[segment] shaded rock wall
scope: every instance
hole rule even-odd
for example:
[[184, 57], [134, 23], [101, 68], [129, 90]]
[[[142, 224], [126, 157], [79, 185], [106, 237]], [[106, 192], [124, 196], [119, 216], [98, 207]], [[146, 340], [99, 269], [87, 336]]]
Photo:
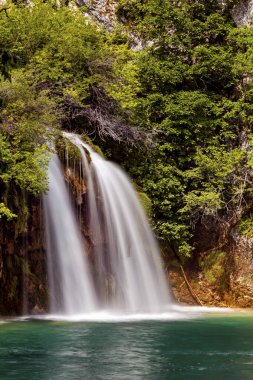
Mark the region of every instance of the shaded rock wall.
[[47, 308], [47, 284], [46, 263], [44, 241], [43, 217], [41, 207], [40, 200], [33, 197], [28, 197], [29, 215], [27, 220], [23, 224], [22, 228], [17, 231], [17, 222], [7, 222], [3, 220], [0, 221], [0, 315], [20, 315], [30, 313], [44, 312]]

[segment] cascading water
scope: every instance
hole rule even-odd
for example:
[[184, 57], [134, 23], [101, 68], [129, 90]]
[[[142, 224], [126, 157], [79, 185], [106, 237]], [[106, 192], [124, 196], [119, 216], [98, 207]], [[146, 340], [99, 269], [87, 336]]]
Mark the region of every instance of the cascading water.
[[[94, 244], [93, 254], [95, 263], [96, 285], [100, 307], [108, 307], [114, 310], [134, 313], [139, 312], [150, 312], [155, 313], [163, 311], [169, 306], [170, 300], [167, 282], [163, 271], [158, 247], [136, 193], [129, 179], [119, 167], [112, 163], [105, 160], [96, 153], [76, 135], [66, 133], [65, 137], [78, 147], [82, 156], [84, 176], [86, 178], [88, 191], [87, 202], [88, 222]], [[90, 160], [86, 157], [90, 155]]]
[[68, 315], [89, 313], [97, 309], [97, 302], [88, 264], [87, 255], [85, 251], [81, 236], [75, 216], [71, 201], [65, 182], [60, 162], [57, 156], [53, 154], [49, 167], [49, 189], [48, 194], [43, 196], [47, 244], [48, 275], [49, 281], [50, 303], [50, 312]]
[[86, 209], [82, 209], [87, 223], [92, 249], [90, 253], [92, 264], [88, 259], [80, 230], [66, 185], [60, 161], [55, 154], [52, 159], [49, 168], [49, 193], [43, 197], [45, 215], [48, 259], [48, 269], [50, 300], [50, 312], [54, 314], [72, 315], [93, 313], [105, 310], [116, 313], [158, 313], [168, 310], [170, 303], [169, 291], [163, 271], [158, 247], [148, 223], [144, 212], [139, 202], [138, 197], [126, 174], [117, 166], [105, 160], [96, 153], [76, 135], [65, 133], [64, 137], [70, 140], [80, 151], [82, 159], [83, 177], [86, 181], [87, 188], [86, 201]]

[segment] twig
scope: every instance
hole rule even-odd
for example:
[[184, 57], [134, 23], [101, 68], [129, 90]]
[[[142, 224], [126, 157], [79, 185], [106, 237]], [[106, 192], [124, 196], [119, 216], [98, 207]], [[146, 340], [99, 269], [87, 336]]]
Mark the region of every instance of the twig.
[[184, 279], [190, 293], [193, 298], [199, 305], [203, 306], [203, 304], [193, 290], [190, 284], [187, 279], [186, 275], [183, 268], [181, 264], [180, 263], [180, 268], [182, 272]]
[[7, 17], [9, 17], [7, 11], [9, 8], [10, 10], [10, 6], [5, 6], [7, 7], [4, 7], [0, 9], [0, 13], [4, 11]]
[[171, 246], [171, 249], [179, 263], [181, 271], [183, 275], [184, 280], [192, 297], [199, 305], [203, 306], [203, 304], [193, 290], [190, 284], [187, 279], [185, 272], [181, 263], [181, 260], [173, 246]]

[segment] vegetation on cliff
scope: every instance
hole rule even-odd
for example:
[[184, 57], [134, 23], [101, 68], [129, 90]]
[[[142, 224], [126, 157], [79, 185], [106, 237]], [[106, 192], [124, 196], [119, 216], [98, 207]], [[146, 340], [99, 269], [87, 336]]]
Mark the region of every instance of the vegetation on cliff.
[[135, 158], [127, 157], [126, 166], [133, 176], [137, 177], [140, 183], [153, 200], [156, 229], [161, 238], [168, 240], [181, 255], [190, 255], [194, 242], [193, 236], [195, 227], [199, 222], [216, 224], [217, 229], [229, 231], [252, 206], [252, 117], [253, 113], [252, 98], [252, 28], [235, 26], [229, 12], [235, 2], [228, 2], [223, 8], [216, 0], [173, 2], [153, 0], [140, 2], [136, 1], [120, 0], [118, 8], [118, 16], [125, 21], [127, 27], [146, 43], [147, 47], [138, 53], [136, 60], [138, 76], [138, 87], [133, 117], [134, 122], [150, 132], [156, 145], [152, 152], [140, 151], [139, 166], [134, 165]]
[[[29, 7], [19, 3], [10, 3], [7, 10], [0, 12], [0, 67], [1, 73], [0, 96], [0, 215], [9, 219], [15, 216], [10, 194], [13, 186], [36, 195], [46, 189], [47, 146], [50, 139], [61, 128], [86, 133], [106, 151], [106, 155], [122, 164], [151, 199], [153, 204], [152, 214], [157, 235], [172, 246], [182, 257], [189, 256], [195, 246], [194, 229], [200, 222], [215, 223], [227, 231], [249, 213], [252, 206], [252, 119], [253, 115], [252, 52], [253, 30], [248, 27], [235, 27], [229, 9], [236, 3], [230, 0], [222, 7], [217, 0], [174, 1], [156, 0], [118, 0], [117, 5], [118, 25], [109, 32], [85, 16], [85, 9], [71, 9], [65, 6], [58, 8], [50, 2], [35, 1]], [[141, 41], [143, 49], [136, 49], [136, 41]], [[222, 248], [217, 239], [217, 250]]]
[[[51, 3], [37, 2], [25, 7], [22, 3], [11, 4], [6, 12], [0, 12], [0, 43], [1, 67], [0, 105], [1, 109], [0, 140], [0, 167], [1, 203], [0, 214], [10, 218], [15, 215], [8, 209], [12, 186], [16, 186], [21, 191], [27, 191], [37, 195], [47, 188], [46, 171], [48, 160], [48, 148], [50, 141], [61, 125], [67, 128], [75, 128], [81, 116], [81, 130], [85, 129], [85, 124], [91, 119], [95, 129], [103, 120], [102, 115], [98, 115], [96, 107], [92, 110], [89, 104], [94, 104], [93, 99], [95, 95], [102, 98], [108, 97], [103, 89], [103, 82], [109, 82], [112, 57], [105, 32], [84, 16], [82, 11], [72, 11], [66, 7], [57, 10]], [[105, 130], [101, 134], [111, 133]]]

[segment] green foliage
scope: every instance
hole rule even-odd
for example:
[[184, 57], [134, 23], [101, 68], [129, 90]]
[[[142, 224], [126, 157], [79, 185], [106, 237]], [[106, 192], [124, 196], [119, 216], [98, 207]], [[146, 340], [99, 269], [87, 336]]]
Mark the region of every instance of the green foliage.
[[59, 136], [56, 140], [56, 149], [57, 153], [63, 162], [74, 165], [80, 161], [81, 159], [81, 154], [78, 148], [68, 139], [63, 136]]
[[[117, 37], [107, 35], [103, 27], [99, 27], [90, 19], [85, 16], [82, 9], [74, 11], [63, 5], [57, 10], [52, 2], [44, 2], [39, 0], [33, 2], [32, 6], [26, 6], [21, 3], [11, 4], [8, 10], [8, 18], [4, 12], [0, 12], [0, 107], [1, 111], [0, 122], [0, 202], [4, 203], [1, 214], [10, 218], [12, 214], [8, 209], [8, 191], [13, 191], [13, 185], [19, 189], [20, 195], [24, 191], [37, 195], [47, 190], [47, 167], [50, 156], [49, 152], [52, 145], [52, 141], [58, 134], [57, 129], [63, 125], [68, 124], [68, 119], [72, 119], [72, 113], [80, 115], [84, 114], [87, 108], [93, 105], [93, 99], [98, 87], [100, 92], [110, 82], [112, 87], [112, 78], [118, 74], [112, 67], [116, 54], [119, 58], [126, 54], [126, 47], [121, 50], [116, 43], [114, 50], [112, 41]], [[73, 153], [73, 148], [69, 147], [69, 155]], [[83, 124], [80, 129], [84, 129]]]
[[16, 217], [16, 215], [11, 212], [4, 204], [5, 203], [0, 203], [0, 220], [3, 217], [5, 217], [8, 221]]
[[225, 207], [227, 207], [232, 198], [235, 204], [237, 200], [237, 196], [241, 196], [238, 192], [238, 187], [240, 180], [240, 175], [247, 159], [247, 151], [238, 149], [237, 148], [227, 152], [223, 147], [211, 147], [204, 151], [200, 149], [197, 149], [195, 159], [196, 167], [185, 172], [186, 177], [192, 182], [191, 186], [192, 190], [187, 193], [184, 198], [186, 203], [181, 212], [190, 211], [194, 213], [199, 212], [206, 215], [216, 215], [218, 211]]
[[49, 156], [47, 145], [47, 139], [50, 138], [57, 123], [57, 118], [53, 110], [54, 104], [48, 97], [47, 91], [43, 90], [38, 93], [23, 72], [17, 72], [13, 77], [12, 82], [7, 81], [3, 81], [0, 88], [1, 110], [0, 139], [0, 182], [2, 189], [9, 189], [14, 184], [20, 189], [31, 193], [37, 195], [46, 190], [47, 186], [47, 177], [46, 172]]
[[[99, 146], [94, 144], [88, 136], [84, 136], [83, 135], [82, 140], [86, 143], [98, 154], [103, 158], [105, 159], [105, 155], [104, 154]], [[87, 150], [86, 153], [88, 153]]]
[[[9, 211], [6, 193], [14, 184], [21, 191], [38, 194], [47, 188], [46, 171], [48, 160], [47, 143], [61, 126], [82, 133], [88, 129], [95, 143], [102, 146], [107, 156], [113, 158], [123, 165], [152, 201], [151, 213], [155, 223], [155, 230], [158, 237], [169, 244], [183, 257], [188, 257], [192, 251], [193, 226], [211, 216], [225, 220], [249, 207], [251, 203], [253, 184], [252, 174], [253, 160], [252, 152], [253, 94], [253, 29], [244, 27], [237, 28], [231, 19], [230, 10], [237, 1], [227, 1], [223, 7], [215, 0], [196, 0], [178, 1], [156, 0], [117, 0], [117, 15], [122, 23], [109, 33], [86, 17], [82, 9], [71, 10], [64, 5], [58, 9], [50, 2], [43, 2], [38, 0], [30, 7], [12, 4], [7, 16], [0, 11], [0, 71], [2, 75], [0, 90], [0, 167], [1, 209], [0, 214], [10, 218], [13, 210]], [[136, 130], [146, 132], [146, 139], [141, 147], [111, 142], [122, 133], [121, 124], [135, 126]], [[57, 151], [66, 151], [66, 142], [58, 138]], [[140, 50], [128, 48], [137, 46], [140, 39], [144, 48]], [[77, 155], [69, 145], [68, 150], [73, 157]], [[100, 136], [112, 136], [105, 141], [101, 141]], [[126, 138], [131, 134], [128, 126]]]
[[131, 161], [131, 152], [120, 158], [123, 164], [152, 200], [157, 233], [161, 239], [168, 241], [182, 256], [188, 256], [192, 250], [191, 244], [192, 226], [210, 216], [215, 216], [217, 220], [230, 218], [239, 211], [250, 206], [253, 181], [251, 172], [252, 162], [252, 136], [251, 131], [253, 111], [252, 51], [253, 32], [252, 28], [242, 27], [238, 28], [234, 25], [230, 15], [230, 9], [237, 2], [229, 1], [222, 8], [216, 0], [175, 1], [155, 0], [134, 1], [120, 0], [117, 7], [118, 18], [148, 46], [136, 55], [136, 75], [132, 85], [137, 94], [133, 108], [132, 121], [152, 134], [153, 149], [139, 149], [138, 167], [135, 166], [136, 156]]
[[225, 287], [226, 267], [225, 263], [227, 255], [226, 252], [220, 251], [216, 251], [203, 258], [200, 264], [200, 266], [203, 271], [206, 281], [211, 285], [219, 285]]
[[241, 219], [238, 225], [238, 230], [240, 233], [248, 238], [253, 238], [253, 222], [252, 215], [250, 215], [246, 218]]
[[15, 61], [17, 67], [26, 67], [33, 76], [35, 82], [39, 85], [50, 89], [57, 93], [62, 99], [66, 99], [70, 101], [80, 102], [89, 96], [89, 87], [98, 80], [106, 61], [109, 56], [106, 49], [104, 32], [95, 25], [90, 19], [86, 19], [81, 11], [73, 12], [65, 6], [57, 10], [53, 8], [50, 2], [45, 2], [35, 1], [33, 7], [17, 6], [12, 8], [8, 18], [0, 14], [0, 44], [3, 48]]
[[138, 196], [142, 206], [145, 211], [146, 215], [150, 217], [152, 214], [152, 202], [150, 198], [143, 192], [138, 192]]

